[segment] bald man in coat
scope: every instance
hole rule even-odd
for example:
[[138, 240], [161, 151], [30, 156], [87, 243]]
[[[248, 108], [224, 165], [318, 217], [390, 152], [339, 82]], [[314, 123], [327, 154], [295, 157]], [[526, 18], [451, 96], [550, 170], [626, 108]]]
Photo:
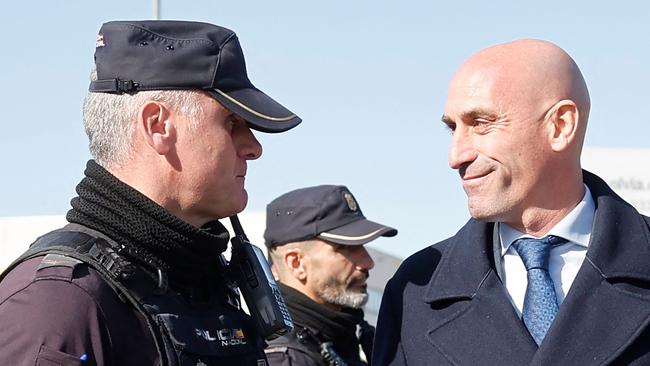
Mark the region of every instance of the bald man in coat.
[[[466, 61], [452, 78], [442, 120], [452, 133], [448, 164], [459, 173], [472, 218], [452, 237], [418, 252], [406, 260], [386, 286], [379, 315], [373, 358], [373, 365], [650, 365], [650, 220], [619, 197], [598, 177], [581, 169], [580, 160], [590, 107], [589, 93], [579, 67], [564, 50], [549, 42], [538, 40], [518, 40], [482, 50]], [[612, 128], [625, 128], [624, 121], [613, 121]]]

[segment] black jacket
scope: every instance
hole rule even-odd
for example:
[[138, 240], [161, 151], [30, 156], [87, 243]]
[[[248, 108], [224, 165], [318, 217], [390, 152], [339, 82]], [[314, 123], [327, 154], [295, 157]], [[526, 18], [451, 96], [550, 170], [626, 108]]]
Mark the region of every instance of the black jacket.
[[[0, 334], [0, 359], [3, 365], [30, 366], [42, 364], [61, 365], [124, 366], [157, 365], [157, 354], [145, 322], [130, 306], [122, 301], [96, 271], [83, 264], [73, 260], [66, 263], [62, 261], [56, 266], [43, 266], [44, 257], [36, 257], [15, 267], [0, 284], [0, 323], [2, 327]], [[85, 354], [89, 362], [82, 363], [80, 359]]]
[[[341, 312], [337, 312], [313, 301], [301, 293], [290, 287], [280, 284], [281, 290], [294, 321], [294, 330], [283, 336], [271, 341], [265, 350], [270, 366], [321, 366], [340, 365], [357, 366], [368, 365], [360, 358], [360, 352], [362, 348], [370, 354], [375, 329], [363, 320], [363, 313], [359, 310], [345, 309]], [[361, 343], [365, 343], [365, 347], [361, 347]]]

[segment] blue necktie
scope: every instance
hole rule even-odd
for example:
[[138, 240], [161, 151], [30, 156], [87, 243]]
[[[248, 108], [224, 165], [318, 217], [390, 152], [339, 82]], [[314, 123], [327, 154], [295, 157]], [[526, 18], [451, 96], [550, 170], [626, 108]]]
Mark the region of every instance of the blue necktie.
[[561, 244], [567, 242], [567, 240], [556, 236], [548, 236], [541, 239], [527, 238], [518, 239], [513, 244], [513, 246], [521, 258], [526, 268], [528, 284], [526, 290], [523, 311], [523, 319], [524, 323], [537, 344], [540, 345], [544, 337], [555, 317], [559, 307], [553, 282], [548, 271], [550, 251], [552, 246]]

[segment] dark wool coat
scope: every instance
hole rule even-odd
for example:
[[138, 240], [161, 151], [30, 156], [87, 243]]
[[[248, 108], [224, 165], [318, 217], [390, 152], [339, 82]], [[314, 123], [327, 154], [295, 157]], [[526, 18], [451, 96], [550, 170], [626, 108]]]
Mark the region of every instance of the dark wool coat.
[[493, 250], [494, 223], [483, 223], [472, 219], [453, 237], [416, 253], [405, 261], [386, 287], [380, 311], [373, 355], [373, 365], [496, 365], [501, 366], [548, 365], [650, 365], [650, 220], [616, 195], [601, 179], [584, 171], [585, 183], [592, 192], [596, 209], [590, 244], [584, 261], [542, 344], [538, 348], [514, 309], [495, 268]]

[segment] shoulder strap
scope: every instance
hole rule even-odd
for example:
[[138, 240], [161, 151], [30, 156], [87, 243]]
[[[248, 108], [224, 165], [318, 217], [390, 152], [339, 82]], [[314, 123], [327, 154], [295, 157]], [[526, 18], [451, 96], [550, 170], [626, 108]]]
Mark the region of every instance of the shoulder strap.
[[136, 271], [136, 267], [116, 253], [112, 246], [107, 240], [79, 231], [74, 231], [63, 228], [48, 233], [40, 237], [31, 245], [29, 249], [11, 264], [0, 276], [0, 282], [13, 269], [21, 263], [29, 259], [50, 254], [59, 254], [80, 260], [97, 271], [105, 282], [117, 295], [123, 301], [132, 305], [142, 316], [146, 320], [147, 326], [154, 341], [159, 357], [159, 366], [171, 366], [165, 354], [163, 335], [159, 331], [155, 323], [139, 300], [140, 294], [133, 292], [121, 282], [130, 278]]
[[21, 263], [32, 258], [52, 253], [66, 255], [84, 261], [78, 254], [87, 251], [88, 244], [93, 238], [89, 235], [85, 233], [77, 231], [71, 231], [63, 229], [59, 229], [48, 233], [40, 237], [30, 246], [28, 250], [10, 264], [0, 275], [0, 282], [12, 270]]

